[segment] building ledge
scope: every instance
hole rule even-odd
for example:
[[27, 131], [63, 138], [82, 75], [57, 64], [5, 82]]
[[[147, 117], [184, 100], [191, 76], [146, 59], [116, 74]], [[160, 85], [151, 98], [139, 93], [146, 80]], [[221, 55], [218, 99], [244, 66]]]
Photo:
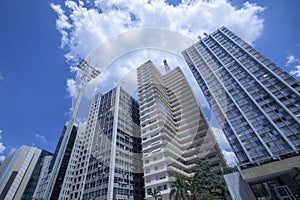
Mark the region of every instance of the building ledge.
[[240, 170], [244, 180], [249, 183], [256, 182], [263, 180], [270, 179], [277, 176], [288, 172], [294, 169], [300, 169], [300, 155], [296, 155], [296, 156], [268, 163], [249, 168]]

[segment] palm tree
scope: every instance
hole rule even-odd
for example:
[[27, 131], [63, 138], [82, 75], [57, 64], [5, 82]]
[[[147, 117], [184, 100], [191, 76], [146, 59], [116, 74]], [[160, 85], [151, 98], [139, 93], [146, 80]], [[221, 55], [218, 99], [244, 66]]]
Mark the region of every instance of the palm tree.
[[171, 188], [172, 186], [169, 196], [170, 196], [170, 200], [174, 195], [175, 200], [181, 200], [179, 199], [186, 200], [188, 199], [188, 189], [189, 185], [187, 180], [185, 176], [178, 174], [174, 176], [176, 178], [175, 182], [171, 183]]
[[154, 188], [153, 192], [152, 189], [148, 194], [152, 196], [155, 200], [161, 199], [162, 197], [161, 193], [160, 192], [160, 191], [155, 188]]

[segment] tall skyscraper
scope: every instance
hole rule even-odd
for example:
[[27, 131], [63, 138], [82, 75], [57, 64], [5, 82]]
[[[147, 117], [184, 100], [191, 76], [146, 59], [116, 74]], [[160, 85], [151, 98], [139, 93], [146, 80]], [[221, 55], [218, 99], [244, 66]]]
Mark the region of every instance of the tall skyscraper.
[[74, 175], [74, 183], [70, 195], [70, 199], [78, 199], [79, 196], [83, 199], [105, 199], [109, 200], [116, 199], [121, 199], [136, 200], [144, 198], [144, 185], [142, 163], [141, 140], [140, 136], [139, 107], [137, 101], [118, 85], [117, 87], [106, 93], [96, 95], [91, 105], [89, 116], [86, 126], [86, 130], [82, 137], [82, 152], [77, 164], [77, 168]]
[[[300, 83], [270, 60], [225, 27], [222, 27], [186, 49], [182, 53], [189, 67], [193, 74], [225, 134], [243, 169], [252, 166], [280, 160], [297, 155], [300, 148]], [[267, 176], [273, 173], [281, 173], [294, 167], [300, 167], [299, 159], [295, 158], [291, 158], [291, 160], [277, 163], [268, 166], [269, 170], [260, 168], [256, 168], [251, 171], [246, 169], [243, 174], [248, 181], [259, 181], [260, 177]], [[281, 179], [276, 181], [276, 185], [284, 181]], [[290, 184], [294, 184], [292, 178]]]
[[89, 159], [91, 155], [92, 145], [94, 135], [96, 128], [99, 111], [100, 101], [99, 103], [98, 99], [101, 94], [97, 94], [91, 104], [89, 112], [87, 121], [85, 125], [86, 126], [79, 126], [78, 143], [79, 146], [76, 158], [77, 157], [73, 174], [72, 184], [71, 185], [71, 189], [69, 193], [69, 199], [82, 199], [85, 188], [84, 186], [86, 175], [88, 169]]
[[47, 188], [47, 185], [49, 180], [50, 174], [48, 173], [49, 171], [49, 167], [53, 157], [51, 156], [46, 156], [41, 160], [42, 168], [41, 166], [41, 171], [39, 177], [38, 176], [37, 186], [34, 192], [33, 196], [29, 197], [31, 198], [26, 198], [28, 199], [32, 198], [39, 199], [44, 199], [44, 195]]
[[38, 179], [40, 175], [43, 164], [42, 160], [46, 157], [52, 155], [52, 154], [44, 150], [39, 149], [35, 147], [26, 146], [22, 146], [12, 154], [5, 159], [0, 168], [0, 199], [28, 199], [32, 197], [36, 188], [38, 183]]
[[[73, 125], [72, 130], [70, 135], [66, 135], [67, 124], [65, 125], [56, 148], [54, 155], [49, 167], [49, 177], [47, 186], [46, 190], [44, 194], [44, 199], [64, 199], [68, 197], [68, 192], [70, 189], [70, 184], [72, 177], [72, 172], [68, 172], [67, 170], [70, 165], [72, 165], [72, 159], [75, 160], [71, 156], [76, 139], [77, 135], [77, 131], [78, 127]], [[58, 161], [61, 160], [61, 162]]]
[[171, 187], [170, 184], [175, 180], [174, 175], [179, 174], [191, 179], [193, 176], [192, 168], [195, 166], [195, 162], [200, 159], [206, 159], [210, 161], [213, 167], [213, 171], [217, 173], [221, 173], [221, 168], [225, 166], [225, 162], [209, 125], [199, 103], [180, 68], [178, 67], [170, 71], [165, 60], [166, 75], [162, 75], [152, 62], [148, 61], [137, 69], [138, 85], [138, 92], [140, 108], [141, 130], [142, 140], [146, 199], [152, 199], [150, 191], [159, 190], [164, 199], [169, 199], [169, 195]]

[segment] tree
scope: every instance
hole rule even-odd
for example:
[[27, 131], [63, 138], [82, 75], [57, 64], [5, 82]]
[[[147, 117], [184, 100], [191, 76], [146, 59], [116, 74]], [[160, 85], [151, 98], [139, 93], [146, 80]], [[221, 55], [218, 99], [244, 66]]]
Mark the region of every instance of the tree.
[[219, 200], [221, 199], [217, 196], [216, 195], [203, 193], [203, 194], [200, 195], [200, 198], [196, 199], [196, 200], [200, 199], [198, 200]]
[[185, 176], [178, 174], [177, 173], [174, 177], [176, 178], [175, 182], [172, 182], [171, 185], [171, 190], [169, 196], [170, 196], [170, 200], [174, 195], [175, 200], [187, 200], [188, 198], [188, 192], [187, 192], [189, 187], [189, 183]]
[[202, 189], [200, 185], [193, 180], [191, 180], [189, 184], [189, 189], [191, 194], [191, 198], [192, 200], [196, 200], [201, 199]]
[[160, 192], [160, 191], [155, 188], [155, 190], [154, 188], [152, 192], [152, 189], [148, 194], [152, 196], [155, 200], [161, 199], [162, 197], [161, 193]]
[[196, 162], [196, 166], [193, 168], [194, 174], [195, 172], [194, 178], [193, 180], [198, 187], [197, 190], [202, 192], [200, 193], [202, 194], [211, 194], [215, 196], [224, 196], [225, 188], [225, 184], [222, 178], [210, 171], [211, 167], [208, 161], [202, 160], [200, 160]]
[[176, 180], [171, 184], [170, 198], [174, 197], [175, 200], [185, 200], [189, 199], [194, 200], [215, 200], [224, 199], [225, 195], [225, 189], [226, 191], [225, 183], [222, 178], [211, 172], [211, 167], [209, 162], [204, 160], [200, 160], [196, 162], [196, 165], [193, 169], [194, 175], [193, 179], [189, 180], [183, 175], [175, 175]]

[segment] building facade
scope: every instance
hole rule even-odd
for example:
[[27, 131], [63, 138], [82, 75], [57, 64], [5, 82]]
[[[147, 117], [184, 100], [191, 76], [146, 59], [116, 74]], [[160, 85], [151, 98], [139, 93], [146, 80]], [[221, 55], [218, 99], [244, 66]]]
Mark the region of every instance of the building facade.
[[38, 179], [40, 175], [43, 164], [42, 160], [46, 157], [52, 155], [52, 154], [44, 150], [39, 149], [35, 147], [29, 146], [22, 146], [12, 154], [6, 158], [0, 168], [0, 199], [28, 199], [32, 197], [36, 188], [38, 183]]
[[[104, 94], [97, 94], [91, 107], [89, 118], [86, 129], [88, 131], [91, 129], [89, 138], [87, 146], [91, 149], [87, 158], [87, 164], [84, 170], [84, 174], [83, 178], [82, 199], [121, 200], [125, 199], [132, 200], [144, 199], [144, 182], [143, 178], [141, 144], [139, 120], [139, 107], [137, 101], [118, 85], [116, 88]], [[75, 198], [75, 194], [71, 198]], [[95, 126], [92, 125], [95, 121]]]
[[69, 192], [71, 186], [72, 172], [67, 172], [68, 167], [72, 164], [72, 156], [71, 156], [75, 142], [77, 137], [77, 133], [78, 127], [73, 125], [71, 132], [69, 135], [66, 133], [67, 127], [69, 125], [65, 125], [63, 129], [58, 143], [56, 148], [48, 170], [49, 176], [46, 190], [44, 194], [44, 199], [60, 199], [62, 200], [68, 198]]
[[36, 199], [44, 199], [44, 195], [46, 191], [50, 175], [48, 172], [49, 172], [49, 167], [53, 157], [51, 156], [45, 156], [41, 161], [42, 165], [40, 174], [38, 179], [37, 186], [32, 197]]
[[146, 195], [146, 199], [152, 199], [151, 193], [155, 189], [161, 192], [162, 199], [169, 199], [169, 195], [171, 188], [171, 182], [175, 181], [174, 174], [180, 174], [188, 178], [192, 178], [194, 174], [192, 170], [197, 160], [206, 158], [212, 165], [213, 172], [221, 173], [221, 169], [225, 166], [225, 162], [209, 125], [199, 103], [179, 66], [171, 71], [166, 67], [167, 74], [162, 75], [152, 62], [148, 61], [137, 69], [138, 85], [138, 92], [140, 108], [141, 129], [143, 153], [144, 173]]
[[69, 199], [82, 199], [83, 197], [83, 193], [85, 189], [84, 185], [86, 178], [86, 174], [88, 169], [89, 159], [91, 156], [92, 148], [92, 144], [97, 122], [99, 110], [100, 102], [98, 99], [101, 94], [97, 94], [91, 104], [89, 112], [87, 121], [85, 125], [80, 125], [79, 127], [78, 142], [76, 142], [76, 146], [77, 144], [79, 148], [75, 148], [79, 150], [77, 151], [76, 152], [77, 156], [75, 167], [73, 174], [73, 178], [70, 191], [69, 194]]
[[[192, 72], [226, 136], [240, 164], [242, 169], [259, 165], [270, 162], [277, 161], [290, 157], [297, 156], [300, 148], [300, 98], [299, 94], [300, 90], [300, 85], [298, 81], [235, 34], [225, 27], [221, 28], [202, 39], [186, 49], [182, 53], [189, 67]], [[290, 165], [278, 165], [283, 167], [277, 171], [284, 171], [300, 167], [298, 163], [290, 163]], [[259, 174], [269, 175], [258, 170], [247, 181], [259, 182]], [[264, 185], [278, 185], [282, 182], [288, 182], [281, 179]], [[297, 183], [291, 179], [290, 189]]]

